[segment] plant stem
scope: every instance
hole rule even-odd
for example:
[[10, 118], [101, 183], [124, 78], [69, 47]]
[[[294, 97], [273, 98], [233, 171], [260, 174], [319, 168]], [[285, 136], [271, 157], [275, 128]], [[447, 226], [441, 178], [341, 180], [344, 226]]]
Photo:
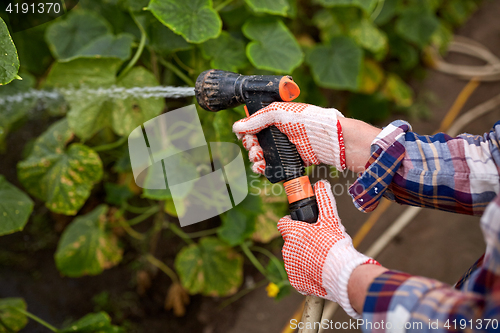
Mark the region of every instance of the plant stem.
[[132, 228], [130, 226], [127, 222], [121, 219], [118, 219], [120, 226], [132, 237], [139, 240], [144, 240], [145, 238], [146, 237], [142, 234], [136, 231]]
[[21, 313], [25, 315], [31, 319], [46, 327], [52, 331], [54, 332], [58, 332], [58, 329], [46, 322], [40, 318], [22, 309], [15, 307], [11, 307], [12, 309]]
[[190, 245], [194, 243], [188, 235], [173, 223], [169, 223], [168, 226], [168, 228], [178, 236], [183, 239], [186, 243]]
[[135, 16], [132, 11], [129, 11], [130, 14], [135, 23], [139, 29], [141, 33], [141, 37], [139, 45], [137, 50], [132, 59], [127, 65], [125, 69], [119, 75], [117, 80], [119, 80], [125, 76], [136, 63], [140, 57], [144, 49], [144, 48], [146, 41], [146, 34], [145, 30], [139, 22]]
[[176, 66], [170, 62], [169, 62], [164, 59], [160, 57], [159, 59], [160, 63], [173, 72], [188, 85], [190, 86], [194, 86], [194, 82], [186, 75]]
[[159, 207], [157, 206], [152, 206], [145, 212], [143, 214], [133, 218], [133, 219], [128, 220], [127, 222], [129, 226], [132, 226], [141, 222], [145, 220], [159, 211]]
[[251, 251], [246, 243], [242, 243], [240, 246], [245, 254], [255, 267], [265, 276], [267, 276], [267, 272], [266, 271], [262, 265], [257, 259]]
[[216, 233], [217, 233], [218, 228], [214, 228], [212, 229], [204, 230], [196, 232], [190, 233], [183, 233], [186, 235], [190, 238], [197, 238], [212, 235]]
[[221, 310], [242, 297], [254, 290], [263, 286], [268, 282], [265, 278], [257, 283], [253, 286], [249, 288], [244, 289], [239, 292], [219, 305], [218, 309]]
[[64, 0], [61, 0], [61, 3], [64, 13], [67, 13], [67, 7]]
[[91, 148], [96, 152], [100, 152], [104, 151], [111, 150], [120, 146], [126, 142], [127, 140], [127, 136], [123, 136], [123, 137], [116, 141], [108, 144], [105, 144], [93, 147]]
[[124, 203], [123, 208], [128, 211], [135, 214], [141, 214], [149, 210], [152, 206], [140, 207], [133, 206], [127, 203]]
[[384, 5], [385, 1], [386, 0], [378, 0], [377, 6], [376, 7], [372, 13], [371, 13], [370, 17], [373, 22], [379, 15]]
[[190, 75], [194, 73], [195, 72], [194, 69], [190, 68], [189, 66], [185, 65], [177, 55], [176, 53], [173, 53], [173, 57], [176, 62], [177, 62], [180, 67], [187, 71]]
[[216, 7], [213, 9], [218, 12], [221, 10], [233, 1], [234, 0], [227, 0], [221, 3]]
[[152, 255], [151, 254], [147, 254], [146, 256], [146, 260], [161, 270], [167, 275], [169, 276], [174, 283], [179, 283], [179, 280], [175, 272], [169, 267], [164, 263], [156, 258]]
[[277, 257], [268, 250], [262, 247], [256, 246], [254, 246], [250, 249], [265, 255], [270, 259], [270, 260], [278, 269], [282, 278], [282, 279], [286, 280], [287, 278], [286, 272], [284, 272], [284, 269]]

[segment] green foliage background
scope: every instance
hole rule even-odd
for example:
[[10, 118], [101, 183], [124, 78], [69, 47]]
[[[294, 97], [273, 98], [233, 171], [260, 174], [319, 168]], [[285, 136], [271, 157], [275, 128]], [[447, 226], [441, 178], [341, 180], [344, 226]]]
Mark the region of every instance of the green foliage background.
[[[469, 0], [100, 0], [81, 0], [77, 8], [66, 15], [49, 23], [10, 36], [4, 21], [0, 21], [0, 98], [38, 89], [92, 89], [112, 87], [191, 86], [199, 73], [208, 68], [218, 68], [245, 74], [291, 74], [302, 89], [299, 101], [324, 106], [334, 106], [350, 116], [372, 122], [383, 120], [392, 112], [404, 112], [412, 105], [414, 94], [406, 79], [418, 74], [426, 48], [435, 47], [444, 52], [455, 28], [463, 23], [476, 8], [478, 1]], [[127, 136], [136, 127], [159, 114], [193, 102], [189, 100], [167, 100], [132, 98], [111, 101], [107, 96], [87, 98], [81, 94], [67, 94], [61, 104], [45, 104], [43, 112], [53, 124], [40, 136], [26, 145], [25, 156], [16, 167], [22, 191], [0, 176], [0, 236], [23, 230], [29, 219], [45, 212], [43, 205], [54, 215], [75, 216], [60, 236], [54, 259], [61, 274], [72, 277], [101, 274], [104, 270], [120, 263], [124, 250], [135, 254], [139, 272], [145, 272], [148, 264], [158, 267], [172, 279], [176, 314], [182, 314], [184, 293], [223, 296], [234, 294], [241, 287], [245, 257], [271, 282], [278, 286], [280, 298], [290, 289], [282, 263], [263, 245], [277, 238], [276, 221], [287, 212], [286, 198], [272, 195], [272, 189], [263, 178], [254, 180], [259, 191], [232, 210], [221, 215], [222, 224], [203, 233], [186, 234], [172, 220], [190, 206], [174, 208], [169, 192], [142, 191], [134, 185], [126, 143]], [[240, 108], [215, 114], [199, 111], [208, 141], [236, 142], [230, 126], [244, 114]], [[10, 132], [23, 126], [36, 103], [23, 101], [0, 110], [0, 145], [5, 155], [10, 153], [5, 141]], [[174, 268], [153, 257], [148, 245], [167, 230], [169, 237], [179, 237], [187, 244], [176, 254]], [[26, 325], [26, 304], [20, 299], [0, 299], [0, 319], [14, 332]], [[88, 315], [61, 332], [86, 332], [96, 324], [102, 332], [118, 332], [104, 312]], [[132, 227], [144, 221], [152, 221], [148, 230], [140, 233]], [[0, 333], [8, 330], [0, 324]]]

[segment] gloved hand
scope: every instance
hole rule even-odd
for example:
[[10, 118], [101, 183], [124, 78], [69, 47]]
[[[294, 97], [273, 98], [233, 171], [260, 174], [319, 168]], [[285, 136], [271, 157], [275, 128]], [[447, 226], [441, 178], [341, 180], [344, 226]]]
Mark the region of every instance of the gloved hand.
[[279, 221], [278, 228], [285, 242], [282, 251], [286, 269], [291, 285], [301, 293], [305, 295], [315, 295], [338, 303], [351, 316], [355, 318], [361, 317], [351, 306], [348, 295], [348, 281], [355, 268], [363, 264], [378, 264], [376, 261], [360, 253], [354, 249], [351, 238], [346, 232], [338, 216], [336, 203], [331, 191], [331, 187], [328, 181], [322, 180], [315, 184], [314, 189], [319, 209], [319, 217], [317, 222], [313, 224], [291, 220], [290, 216], [286, 216]]
[[345, 151], [341, 125], [336, 118], [344, 116], [335, 109], [327, 109], [303, 103], [283, 102], [275, 102], [252, 115], [237, 122], [233, 126], [233, 130], [249, 152], [250, 161], [254, 163], [251, 168], [254, 172], [263, 174], [265, 169], [265, 162], [262, 149], [259, 144], [255, 134], [267, 127], [274, 125], [294, 143], [306, 166], [323, 163], [335, 166], [339, 170], [345, 169]]

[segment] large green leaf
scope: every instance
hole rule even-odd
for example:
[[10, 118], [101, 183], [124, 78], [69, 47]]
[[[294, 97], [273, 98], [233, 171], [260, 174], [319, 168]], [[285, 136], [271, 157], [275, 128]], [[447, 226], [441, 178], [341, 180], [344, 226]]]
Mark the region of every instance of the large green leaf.
[[55, 58], [61, 61], [67, 61], [79, 57], [115, 57], [126, 61], [130, 56], [133, 36], [126, 34], [122, 34], [116, 37], [111, 34], [109, 24], [101, 17], [91, 12], [85, 11], [71, 11], [64, 20], [55, 21], [46, 31], [46, 40]]
[[159, 22], [156, 18], [152, 17], [147, 26], [148, 36], [148, 44], [156, 51], [162, 53], [169, 53], [174, 52], [180, 50], [184, 50], [192, 48], [192, 44], [188, 43], [183, 37], [175, 33], [170, 29], [164, 25]]
[[383, 51], [387, 49], [388, 44], [386, 35], [373, 24], [370, 20], [366, 18], [362, 18], [361, 20], [353, 21], [349, 26], [349, 35], [355, 39], [361, 46], [375, 53]]
[[106, 230], [106, 215], [108, 208], [106, 205], [100, 205], [91, 212], [85, 215], [77, 217], [64, 231], [59, 242], [55, 257], [56, 264], [59, 271], [66, 276], [75, 277], [86, 275], [96, 275], [120, 262], [122, 257], [122, 251], [118, 244], [118, 239], [114, 234]]
[[[0, 300], [0, 333], [6, 333], [17, 332], [24, 328], [28, 321], [27, 316], [15, 310], [14, 308], [18, 308], [23, 310], [27, 310], [27, 306], [25, 302], [22, 298], [4, 298]], [[4, 325], [9, 328], [7, 329], [3, 326]]]
[[13, 42], [6, 25], [4, 21], [0, 17], [0, 55], [1, 53], [0, 62], [0, 85], [6, 84], [12, 81], [16, 76], [20, 65], [18, 56], [16, 48]]
[[341, 89], [356, 90], [358, 86], [360, 75], [362, 68], [363, 51], [350, 37], [338, 36], [331, 39], [328, 44], [316, 46], [311, 52], [307, 60], [311, 68], [315, 80], [321, 86], [334, 89]]
[[416, 44], [421, 47], [424, 47], [429, 41], [434, 32], [436, 31], [439, 26], [439, 21], [433, 13], [421, 7], [411, 7], [405, 9], [399, 17], [396, 23], [396, 32], [405, 39]]
[[53, 125], [36, 140], [32, 151], [28, 158], [20, 162], [17, 167], [19, 180], [32, 195], [46, 202], [47, 208], [54, 212], [69, 215], [75, 215], [89, 197], [92, 186], [102, 178], [102, 163], [98, 155], [91, 148], [79, 143], [73, 143], [66, 149], [66, 144], [72, 139], [73, 135], [66, 120], [61, 120]]
[[[80, 87], [92, 88], [107, 87], [116, 83], [116, 74], [122, 62], [120, 59], [90, 59], [84, 58], [82, 59], [77, 59], [67, 62], [55, 62], [49, 73], [45, 84], [47, 87], [62, 88], [82, 88]], [[84, 95], [84, 91], [79, 94]], [[80, 98], [85, 96], [76, 96]]]
[[118, 327], [111, 324], [111, 320], [108, 314], [104, 312], [100, 312], [98, 313], [94, 313], [88, 314], [77, 321], [69, 325], [65, 328], [59, 331], [61, 333], [116, 333], [124, 331]]
[[303, 54], [294, 36], [280, 19], [272, 18], [263, 18], [261, 19], [251, 19], [246, 22], [243, 27], [243, 32], [245, 36], [252, 40], [247, 46], [247, 56], [255, 67], [272, 71], [290, 73], [303, 62]]
[[[161, 113], [164, 107], [164, 100], [159, 98], [146, 98], [131, 97], [124, 99], [116, 99], [111, 102], [112, 106], [105, 105], [112, 117], [111, 121], [113, 129], [118, 135], [128, 135], [138, 126]], [[126, 88], [143, 87], [151, 87], [159, 85], [154, 75], [143, 67], [135, 67], [117, 82], [117, 86]]]
[[22, 230], [27, 222], [30, 215], [33, 209], [33, 201], [23, 192], [5, 180], [4, 176], [0, 175], [0, 235], [10, 234], [11, 233]]
[[255, 12], [261, 12], [271, 14], [275, 14], [279, 15], [286, 16], [289, 8], [289, 4], [287, 0], [275, 0], [271, 1], [267, 0], [244, 0]]
[[378, 0], [316, 0], [316, 2], [326, 7], [347, 6], [355, 6], [361, 8], [365, 11], [367, 12], [371, 12], [374, 8], [378, 2]]
[[233, 37], [227, 32], [223, 31], [220, 36], [216, 39], [209, 40], [201, 45], [202, 51], [204, 55], [207, 59], [211, 59], [210, 66], [214, 68], [236, 72], [239, 68], [243, 67], [248, 63], [245, 52], [245, 43], [240, 39]]
[[238, 245], [242, 243], [254, 233], [256, 220], [257, 216], [261, 213], [262, 202], [260, 197], [252, 193], [245, 198], [241, 203], [221, 216], [222, 222], [223, 222], [222, 227], [218, 229], [218, 234], [220, 238], [232, 246]]
[[113, 58], [113, 57], [118, 58], [122, 60], [126, 60], [130, 58], [131, 54], [131, 47], [134, 39], [134, 35], [124, 33], [116, 36], [111, 34], [107, 34], [97, 38], [93, 41], [82, 48], [76, 56], [82, 57]]
[[151, 0], [149, 4], [148, 9], [164, 24], [176, 33], [182, 35], [188, 42], [195, 43], [201, 43], [209, 39], [217, 37], [221, 33], [222, 22], [217, 12], [213, 9], [211, 0]]
[[35, 98], [17, 98], [10, 101], [5, 100], [8, 98], [12, 98], [16, 95], [26, 93], [35, 85], [35, 78], [31, 75], [27, 73], [22, 73], [23, 80], [15, 80], [6, 85], [0, 86], [0, 98], [4, 101], [1, 105], [0, 118], [0, 149], [3, 148], [4, 141], [9, 131], [13, 124], [23, 118], [27, 113], [27, 112], [33, 108], [36, 102]]
[[178, 254], [175, 260], [175, 268], [179, 275], [183, 286], [192, 294], [200, 293], [204, 295], [215, 296], [227, 296], [235, 293], [242, 282], [242, 268], [243, 260], [241, 256], [230, 247], [220, 240], [213, 237], [207, 237], [200, 240], [198, 244], [193, 244], [182, 249]]
[[[116, 83], [116, 74], [121, 64], [120, 60], [115, 58], [101, 59], [94, 59], [80, 58], [64, 63], [56, 62], [49, 73], [45, 86], [59, 88], [68, 88], [67, 92], [63, 92], [70, 105], [70, 110], [67, 114], [69, 125], [75, 134], [81, 138], [86, 139], [91, 137], [98, 131], [111, 123], [110, 107], [104, 103], [108, 100], [108, 96], [104, 94], [97, 96], [86, 93], [86, 89], [93, 89], [110, 87]], [[78, 91], [71, 89], [77, 87]]]

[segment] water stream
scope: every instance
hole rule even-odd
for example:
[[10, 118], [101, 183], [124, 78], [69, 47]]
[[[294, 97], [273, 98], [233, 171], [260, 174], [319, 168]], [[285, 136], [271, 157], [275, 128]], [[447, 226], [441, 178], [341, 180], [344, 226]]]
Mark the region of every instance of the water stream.
[[175, 87], [169, 86], [141, 87], [125, 88], [123, 87], [113, 86], [108, 88], [98, 88], [96, 89], [83, 87], [78, 89], [70, 88], [66, 88], [55, 90], [41, 90], [31, 89], [25, 92], [15, 94], [6, 96], [0, 96], [0, 112], [19, 107], [22, 105], [29, 105], [36, 107], [38, 103], [52, 105], [60, 103], [64, 103], [64, 101], [80, 101], [103, 97], [110, 99], [143, 98], [180, 98], [194, 96], [195, 92], [193, 87]]

